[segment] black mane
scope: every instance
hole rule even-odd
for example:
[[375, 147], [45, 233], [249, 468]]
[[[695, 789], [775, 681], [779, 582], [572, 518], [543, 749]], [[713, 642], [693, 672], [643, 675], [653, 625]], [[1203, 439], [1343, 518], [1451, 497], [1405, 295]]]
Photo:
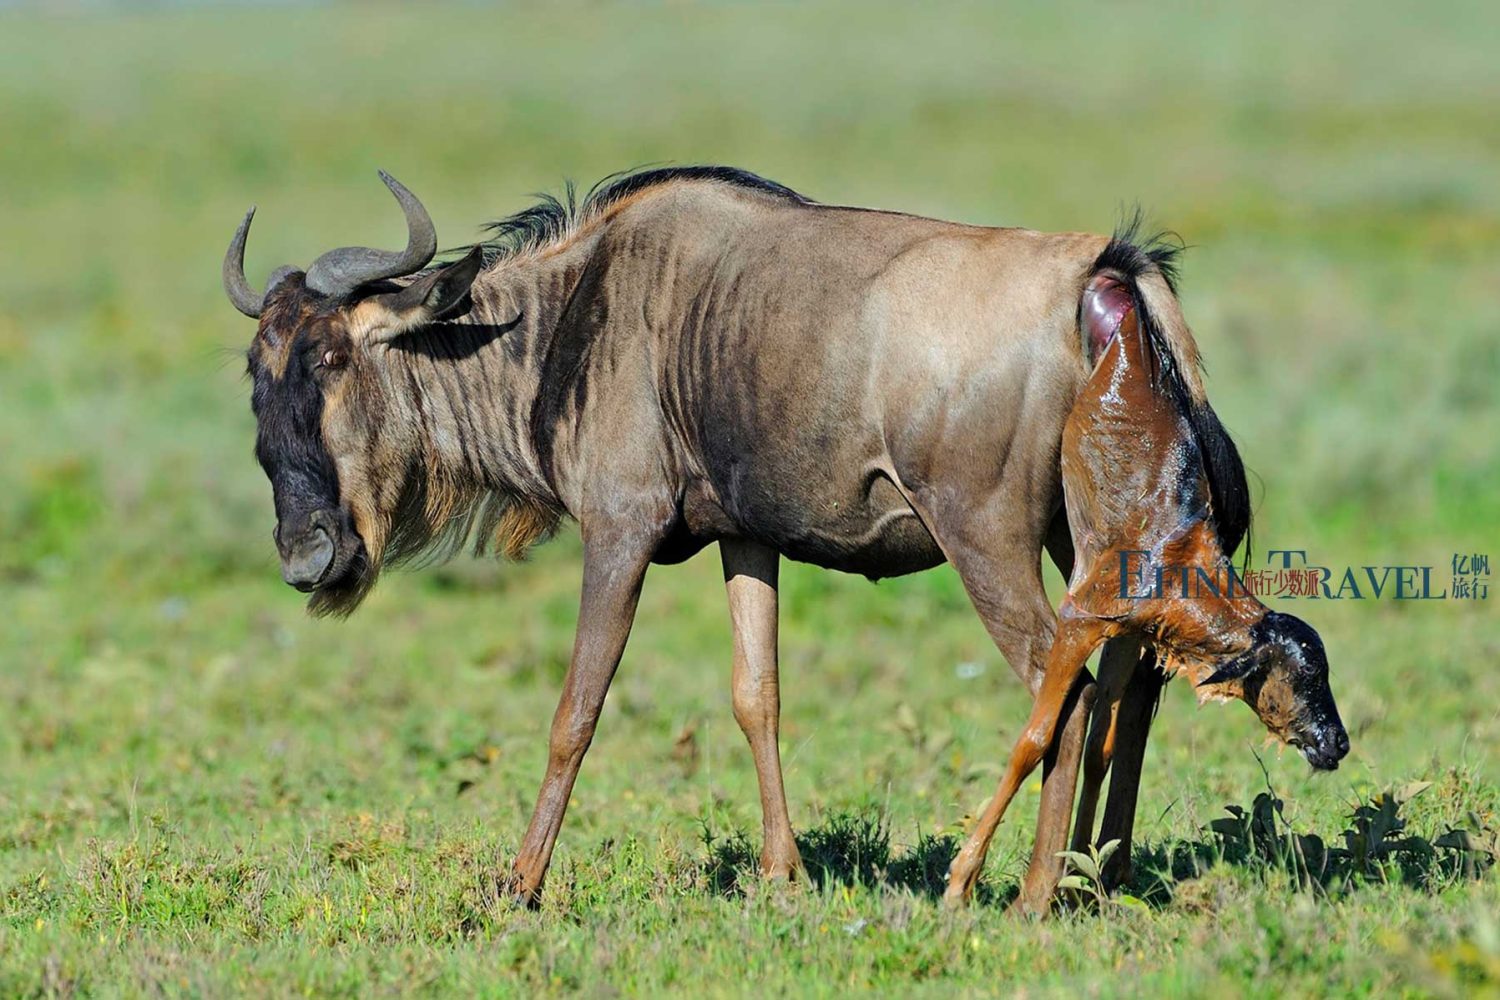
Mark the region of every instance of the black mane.
[[1141, 275], [1154, 271], [1160, 273], [1175, 296], [1178, 258], [1186, 247], [1174, 234], [1163, 230], [1142, 238], [1143, 216], [1138, 207], [1116, 230], [1094, 264], [1094, 272], [1110, 268], [1130, 281], [1143, 330], [1148, 338], [1161, 386], [1174, 400], [1191, 427], [1208, 482], [1217, 533], [1226, 556], [1232, 556], [1243, 541], [1245, 565], [1249, 566], [1252, 505], [1245, 467], [1235, 443], [1206, 399], [1195, 399], [1184, 380], [1176, 358], [1156, 318], [1149, 313], [1135, 283]]
[[810, 204], [810, 200], [790, 188], [745, 170], [722, 165], [687, 165], [622, 171], [608, 176], [596, 183], [580, 200], [573, 182], [566, 180], [561, 197], [546, 193], [537, 193], [537, 203], [509, 216], [485, 225], [488, 236], [481, 242], [486, 267], [521, 252], [559, 239], [581, 222], [629, 196], [644, 189], [677, 180], [708, 180], [757, 191], [800, 204]]

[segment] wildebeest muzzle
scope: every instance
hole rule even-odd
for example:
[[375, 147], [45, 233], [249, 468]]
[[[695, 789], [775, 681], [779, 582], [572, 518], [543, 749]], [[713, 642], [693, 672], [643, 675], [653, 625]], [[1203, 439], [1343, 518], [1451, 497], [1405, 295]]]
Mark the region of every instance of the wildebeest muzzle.
[[324, 508], [284, 517], [278, 522], [275, 539], [280, 556], [284, 582], [303, 592], [310, 592], [338, 581], [354, 563], [362, 547], [362, 543], [343, 512], [337, 509]]

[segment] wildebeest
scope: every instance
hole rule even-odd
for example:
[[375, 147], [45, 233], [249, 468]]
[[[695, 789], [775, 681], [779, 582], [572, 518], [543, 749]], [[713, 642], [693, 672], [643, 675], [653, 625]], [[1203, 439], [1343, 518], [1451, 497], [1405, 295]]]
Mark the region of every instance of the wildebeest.
[[[1327, 657], [1317, 632], [1293, 616], [1267, 610], [1235, 576], [1212, 512], [1212, 493], [1192, 415], [1195, 404], [1182, 379], [1177, 360], [1152, 316], [1143, 306], [1132, 274], [1105, 266], [1089, 279], [1081, 298], [1080, 323], [1085, 349], [1098, 363], [1065, 424], [1061, 466], [1075, 561], [1042, 687], [994, 796], [951, 868], [947, 900], [960, 903], [973, 887], [991, 838], [1015, 792], [1049, 748], [1068, 696], [1092, 651], [1111, 638], [1117, 646], [1102, 656], [1084, 762], [1084, 782], [1073, 849], [1087, 847], [1100, 788], [1113, 751], [1119, 706], [1138, 666], [1137, 649], [1148, 643], [1166, 671], [1186, 673], [1202, 700], [1243, 699], [1274, 735], [1299, 749], [1315, 769], [1334, 769], [1350, 747], [1329, 686]], [[1149, 686], [1160, 685], [1154, 662]]]
[[[436, 234], [418, 199], [383, 173], [408, 218], [409, 245], [400, 253], [349, 247], [325, 253], [305, 270], [278, 268], [262, 294], [245, 280], [242, 257], [253, 208], [235, 234], [224, 262], [224, 287], [238, 310], [261, 321], [248, 355], [259, 459], [273, 485], [283, 575], [320, 615], [351, 613], [386, 565], [464, 544], [518, 554], [569, 516], [580, 525], [584, 578], [576, 642], [551, 732], [547, 772], [511, 877], [517, 896], [537, 900], [568, 799], [627, 638], [647, 565], [682, 561], [715, 540], [720, 544], [735, 640], [732, 705], [756, 759], [764, 817], [763, 873], [787, 877], [799, 866], [778, 763], [777, 570], [780, 555], [877, 579], [952, 562], [995, 644], [1034, 694], [1040, 689], [1057, 619], [1043, 589], [1040, 559], [1044, 547], [1066, 575], [1073, 568], [1059, 460], [1064, 423], [1093, 369], [1079, 322], [1084, 286], [1105, 268], [1125, 269], [1188, 396], [1217, 522], [1231, 552], [1250, 518], [1243, 466], [1203, 394], [1196, 347], [1168, 281], [1169, 253], [1127, 231], [1111, 237], [968, 226], [896, 213], [816, 204], [783, 186], [734, 168], [682, 167], [623, 174], [597, 186], [578, 208], [552, 199], [495, 224], [493, 236], [454, 262], [433, 268]], [[1084, 682], [1073, 687], [1045, 777], [1036, 846], [1018, 904], [1044, 908], [1060, 874], [1089, 699]]]

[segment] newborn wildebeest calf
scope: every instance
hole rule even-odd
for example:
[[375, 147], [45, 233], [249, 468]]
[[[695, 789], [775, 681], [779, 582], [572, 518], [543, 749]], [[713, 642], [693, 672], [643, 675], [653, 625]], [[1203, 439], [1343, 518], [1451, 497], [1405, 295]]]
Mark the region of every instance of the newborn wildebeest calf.
[[[459, 259], [433, 268], [437, 240], [429, 214], [409, 191], [386, 176], [408, 219], [405, 251], [347, 247], [322, 254], [308, 269], [279, 268], [261, 293], [243, 275], [248, 214], [226, 253], [222, 277], [232, 304], [260, 322], [248, 354], [259, 459], [272, 483], [283, 578], [310, 594], [314, 613], [349, 614], [388, 564], [452, 549], [470, 535], [511, 555], [549, 534], [563, 515], [578, 521], [583, 547], [583, 587], [575, 645], [551, 731], [545, 778], [509, 879], [518, 898], [537, 901], [569, 799], [624, 647], [648, 565], [679, 562], [717, 541], [722, 557], [734, 634], [733, 709], [754, 754], [764, 820], [763, 873], [786, 878], [800, 867], [778, 761], [777, 575], [780, 556], [877, 579], [952, 562], [995, 644], [1035, 695], [1057, 622], [1041, 581], [1043, 548], [1067, 575], [1072, 567], [1059, 460], [1064, 424], [1093, 370], [1078, 323], [1081, 297], [1094, 274], [1121, 266], [1158, 323], [1157, 351], [1183, 373], [1217, 523], [1231, 551], [1249, 524], [1244, 472], [1196, 377], [1197, 349], [1165, 275], [1166, 253], [1134, 238], [968, 226], [894, 213], [816, 204], [781, 185], [729, 167], [684, 167], [621, 175], [596, 188], [578, 208], [551, 199], [493, 225], [495, 236]], [[1074, 686], [1044, 776], [1035, 850], [1017, 905], [1044, 909], [1060, 875], [1089, 706], [1089, 677]]]
[[1235, 577], [1212, 514], [1211, 490], [1191, 411], [1193, 400], [1152, 316], [1140, 303], [1132, 274], [1105, 269], [1088, 280], [1080, 305], [1080, 329], [1095, 370], [1065, 424], [1061, 465], [1074, 552], [1073, 568], [1040, 693], [995, 795], [951, 868], [947, 896], [951, 904], [965, 900], [975, 883], [991, 838], [1019, 785], [1040, 762], [1089, 655], [1108, 639], [1124, 640], [1102, 656], [1084, 762], [1084, 785], [1074, 846], [1085, 846], [1090, 836], [1100, 788], [1115, 743], [1118, 709], [1138, 667], [1140, 645], [1149, 644], [1166, 674], [1186, 673], [1202, 700], [1244, 699], [1274, 736], [1298, 748], [1315, 769], [1335, 769], [1350, 747], [1328, 683], [1328, 666], [1322, 641], [1305, 622], [1267, 609]]

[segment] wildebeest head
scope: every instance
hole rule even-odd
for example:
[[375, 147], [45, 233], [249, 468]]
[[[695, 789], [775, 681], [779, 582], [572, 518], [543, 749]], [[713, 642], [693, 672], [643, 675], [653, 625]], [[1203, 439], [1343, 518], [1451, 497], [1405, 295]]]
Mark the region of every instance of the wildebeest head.
[[1168, 651], [1189, 667], [1202, 699], [1244, 699], [1274, 736], [1298, 748], [1314, 769], [1332, 770], [1347, 753], [1350, 746], [1329, 686], [1327, 657], [1320, 636], [1301, 619], [1265, 609], [1241, 588], [1236, 600], [1254, 603], [1254, 611], [1229, 610], [1216, 586], [1209, 604], [1185, 600], [1191, 580], [1219, 581], [1230, 568], [1229, 557], [1248, 534], [1250, 515], [1244, 469], [1238, 451], [1204, 397], [1196, 397], [1170, 351], [1159, 348], [1160, 326], [1142, 305], [1139, 285], [1121, 279], [1144, 266], [1138, 249], [1110, 244], [1095, 266], [1108, 265], [1085, 285], [1078, 318], [1086, 352], [1097, 370], [1067, 423], [1062, 461], [1069, 513], [1096, 535], [1108, 532], [1131, 543], [1113, 550], [1119, 566], [1118, 581], [1120, 599], [1126, 598], [1128, 551], [1158, 550], [1161, 561], [1183, 575], [1183, 601], [1157, 594], [1145, 601], [1131, 601], [1126, 617], [1148, 634], [1169, 636]]
[[1321, 638], [1307, 623], [1291, 615], [1270, 611], [1251, 630], [1251, 649], [1222, 665], [1198, 685], [1202, 690], [1245, 699], [1271, 733], [1299, 750], [1315, 769], [1332, 771], [1349, 751], [1350, 743], [1329, 686], [1327, 657]]
[[319, 257], [305, 272], [286, 266], [274, 272], [264, 293], [255, 292], [243, 274], [244, 245], [255, 209], [246, 214], [227, 251], [223, 269], [224, 288], [236, 309], [260, 322], [247, 357], [257, 426], [256, 456], [271, 481], [277, 518], [275, 536], [285, 582], [313, 595], [310, 606], [316, 613], [351, 611], [373, 581], [402, 485], [401, 469], [412, 446], [404, 429], [384, 425], [390, 384], [383, 357], [384, 345], [397, 336], [452, 313], [461, 306], [483, 263], [478, 248], [462, 259], [403, 284], [396, 281], [426, 267], [436, 253], [435, 229], [422, 204], [403, 186], [382, 171], [381, 177], [403, 207], [409, 231], [408, 247], [398, 253], [359, 247], [338, 248]]

